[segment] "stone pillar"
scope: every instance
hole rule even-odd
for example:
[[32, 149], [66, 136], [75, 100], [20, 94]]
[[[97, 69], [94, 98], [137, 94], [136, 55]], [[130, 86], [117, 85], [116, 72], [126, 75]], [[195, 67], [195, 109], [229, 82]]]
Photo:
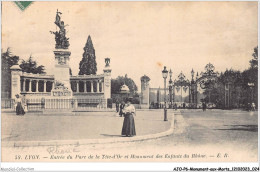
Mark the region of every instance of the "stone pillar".
[[52, 82], [52, 91], [54, 88], [54, 81], [50, 81]]
[[103, 93], [104, 92], [103, 87], [104, 89], [104, 83], [105, 82], [101, 81], [101, 92]]
[[77, 90], [76, 91], [78, 94], [79, 90], [79, 81], [76, 81]]
[[25, 85], [26, 87], [26, 79], [24, 79], [23, 82], [23, 92], [27, 91], [26, 90]]
[[11, 72], [11, 98], [15, 98], [16, 93], [17, 94], [20, 94], [21, 90], [21, 83], [20, 79], [22, 74], [22, 71], [20, 67], [18, 66], [20, 65], [14, 65], [10, 68]]
[[94, 92], [93, 85], [93, 81], [91, 81], [91, 91], [89, 92], [93, 93]]
[[39, 80], [36, 80], [36, 92], [40, 92], [38, 90], [38, 84]]
[[47, 93], [47, 83], [46, 85], [47, 81], [45, 80], [44, 80], [44, 88], [43, 88], [45, 93], [46, 91]]
[[150, 89], [149, 84], [150, 78], [147, 76], [145, 75], [141, 77], [141, 96], [142, 94], [141, 99], [141, 104], [144, 104], [149, 105], [149, 95]]
[[110, 58], [106, 58], [105, 61], [106, 64], [104, 70], [103, 68], [104, 74], [104, 98], [106, 99], [111, 98], [111, 71], [112, 71], [110, 67]]
[[86, 83], [86, 81], [84, 81], [84, 92], [87, 92]]
[[29, 87], [28, 92], [32, 92], [31, 88], [32, 82], [31, 84], [31, 79], [29, 79]]
[[64, 86], [68, 88], [71, 93], [70, 77], [69, 70], [70, 67], [69, 64], [71, 52], [69, 50], [59, 49], [55, 49], [57, 50], [53, 51], [55, 56], [55, 61], [54, 76], [54, 80], [60, 82], [64, 84]]
[[97, 90], [98, 94], [100, 91], [99, 87], [101, 86], [99, 86], [100, 82], [98, 79], [97, 84]]

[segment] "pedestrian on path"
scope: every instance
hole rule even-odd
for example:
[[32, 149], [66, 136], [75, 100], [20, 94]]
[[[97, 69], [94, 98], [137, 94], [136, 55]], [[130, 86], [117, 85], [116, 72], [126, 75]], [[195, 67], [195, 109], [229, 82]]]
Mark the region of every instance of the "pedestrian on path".
[[18, 94], [17, 94], [15, 99], [16, 109], [16, 115], [24, 115], [25, 113], [25, 112], [22, 106], [22, 100]]
[[250, 110], [255, 111], [255, 107], [256, 109], [255, 104], [256, 103], [252, 103], [252, 109]]
[[175, 102], [174, 106], [175, 112], [177, 109], [177, 104]]
[[122, 133], [121, 134], [126, 136], [129, 137], [136, 135], [135, 124], [133, 115], [136, 115], [135, 108], [130, 102], [131, 101], [127, 101], [127, 104], [123, 110], [124, 116], [124, 120], [122, 129]]
[[118, 114], [119, 110], [119, 103], [120, 102], [116, 101], [116, 111]]
[[125, 103], [126, 102], [122, 101], [120, 107], [119, 115], [121, 118], [123, 114], [123, 110], [125, 106]]
[[206, 103], [204, 102], [203, 101], [202, 106], [203, 111], [206, 111]]
[[25, 113], [29, 112], [28, 111], [26, 100], [25, 95], [23, 95], [21, 99], [22, 101], [21, 100], [22, 106], [23, 108]]

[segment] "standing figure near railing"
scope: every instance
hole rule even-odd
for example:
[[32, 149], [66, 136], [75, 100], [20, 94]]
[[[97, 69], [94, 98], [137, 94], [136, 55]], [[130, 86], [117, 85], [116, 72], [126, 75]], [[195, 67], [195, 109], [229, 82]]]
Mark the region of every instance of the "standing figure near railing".
[[121, 118], [123, 114], [123, 110], [125, 106], [125, 103], [126, 102], [122, 101], [120, 107], [119, 115]]
[[22, 101], [21, 97], [17, 94], [15, 99], [16, 111], [16, 115], [24, 115], [25, 113], [25, 112], [22, 106]]
[[24, 94], [23, 96], [22, 94], [21, 99], [22, 100], [21, 103], [25, 113], [27, 113], [28, 112], [27, 101]]
[[129, 102], [131, 101], [127, 101], [127, 103], [124, 109], [123, 108], [124, 120], [122, 129], [122, 133], [121, 134], [126, 136], [129, 137], [136, 135], [135, 124], [133, 115], [136, 115], [135, 111], [135, 107]]
[[119, 110], [119, 103], [120, 102], [116, 101], [116, 111], [118, 114]]

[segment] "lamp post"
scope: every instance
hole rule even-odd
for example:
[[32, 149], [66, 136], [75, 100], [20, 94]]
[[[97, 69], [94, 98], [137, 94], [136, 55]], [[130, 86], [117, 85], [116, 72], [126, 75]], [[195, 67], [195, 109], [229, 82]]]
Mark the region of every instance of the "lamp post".
[[164, 79], [164, 121], [168, 121], [167, 116], [166, 100], [166, 81], [168, 74], [168, 70], [167, 72], [166, 66], [164, 66], [164, 70], [162, 71], [162, 75]]
[[229, 80], [226, 85], [225, 83], [225, 108], [229, 108], [230, 104], [229, 96], [230, 92], [229, 93], [230, 85]]
[[191, 87], [190, 85], [191, 89], [191, 93], [190, 91], [191, 95], [191, 102], [193, 106], [194, 102], [194, 75], [195, 73], [193, 69], [192, 68], [191, 74], [192, 78], [191, 83]]
[[192, 69], [191, 73], [192, 79], [193, 82], [194, 80], [194, 75], [195, 73], [193, 69]]
[[169, 89], [170, 103], [170, 108], [172, 108], [173, 99], [172, 96], [173, 87], [172, 89], [173, 85], [172, 76], [172, 71], [170, 68], [169, 74], [170, 78], [169, 83]]

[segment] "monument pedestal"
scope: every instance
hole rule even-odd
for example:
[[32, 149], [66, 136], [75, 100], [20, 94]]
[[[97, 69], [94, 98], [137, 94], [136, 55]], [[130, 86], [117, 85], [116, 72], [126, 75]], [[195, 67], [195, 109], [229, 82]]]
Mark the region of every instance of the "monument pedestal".
[[51, 91], [51, 98], [45, 100], [45, 108], [48, 109], [69, 109], [73, 108], [74, 101], [72, 99], [73, 93], [71, 89], [70, 83], [69, 64], [70, 56], [71, 52], [68, 50], [61, 49], [60, 51], [59, 49], [54, 51], [55, 57], [54, 79], [54, 86]]
[[72, 98], [72, 92], [70, 82], [69, 63], [71, 52], [68, 50], [60, 49], [58, 49], [54, 51], [55, 59], [54, 79], [54, 88], [52, 88], [51, 95], [55, 97], [61, 97], [68, 98]]

